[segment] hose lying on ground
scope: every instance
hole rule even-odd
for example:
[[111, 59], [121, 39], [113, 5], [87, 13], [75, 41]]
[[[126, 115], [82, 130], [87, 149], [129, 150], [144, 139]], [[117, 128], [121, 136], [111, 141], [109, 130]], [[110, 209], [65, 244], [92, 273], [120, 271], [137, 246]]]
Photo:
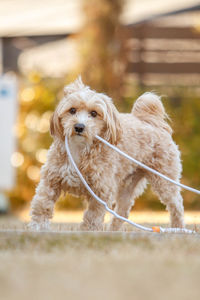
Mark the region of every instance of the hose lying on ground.
[[[183, 233], [192, 234], [197, 232], [192, 230], [191, 230], [183, 228], [165, 228], [158, 226], [154, 226], [150, 228], [148, 227], [143, 226], [132, 221], [126, 218], [121, 216], [111, 209], [108, 206], [105, 201], [98, 197], [89, 186], [79, 170], [71, 154], [69, 147], [67, 136], [65, 138], [65, 145], [67, 153], [71, 162], [82, 182], [91, 195], [100, 203], [104, 206], [106, 210], [117, 218], [130, 224], [135, 227], [145, 231], [151, 232], [168, 233]], [[198, 194], [200, 194], [200, 191], [197, 190], [189, 187], [173, 180], [153, 169], [136, 160], [125, 153], [113, 145], [112, 145], [102, 138], [98, 136], [96, 136], [97, 139], [119, 153], [121, 155], [138, 165], [143, 168], [161, 177], [166, 180], [183, 188]]]

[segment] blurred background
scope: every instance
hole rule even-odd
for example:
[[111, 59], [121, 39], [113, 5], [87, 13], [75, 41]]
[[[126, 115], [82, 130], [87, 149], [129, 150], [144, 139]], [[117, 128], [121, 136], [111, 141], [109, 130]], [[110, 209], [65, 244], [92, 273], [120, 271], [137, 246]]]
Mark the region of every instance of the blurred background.
[[[163, 103], [172, 120], [171, 125], [174, 130], [174, 139], [182, 152], [183, 170], [182, 183], [200, 189], [200, 1], [186, 0], [170, 0], [166, 1], [154, 0], [42, 0], [0, 0], [0, 156], [0, 213], [21, 211], [28, 208], [40, 176], [40, 167], [45, 162], [48, 149], [52, 141], [49, 132], [49, 120], [56, 105], [62, 96], [63, 87], [81, 74], [84, 82], [98, 91], [106, 93], [111, 96], [120, 111], [129, 112], [135, 99], [144, 91], [154, 91], [163, 96]], [[149, 190], [136, 202], [135, 209], [164, 210], [157, 198]], [[82, 210], [84, 205], [83, 200], [69, 195], [61, 196], [57, 204], [57, 210]], [[185, 208], [189, 210], [198, 210], [200, 206], [200, 198], [196, 195], [185, 190], [183, 193]]]

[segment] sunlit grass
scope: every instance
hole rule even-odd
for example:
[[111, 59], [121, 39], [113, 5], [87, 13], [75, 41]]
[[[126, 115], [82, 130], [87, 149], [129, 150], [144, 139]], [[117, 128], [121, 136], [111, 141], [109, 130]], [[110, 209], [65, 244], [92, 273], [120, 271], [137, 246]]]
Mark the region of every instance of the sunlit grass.
[[[62, 223], [61, 220], [81, 221], [82, 212], [60, 214], [60, 212], [56, 212], [58, 223], [54, 222], [52, 226], [53, 232], [36, 233], [19, 231], [26, 228], [26, 223], [22, 222], [27, 214], [20, 215], [20, 219], [16, 217], [0, 216], [0, 281], [1, 299], [16, 300], [71, 299], [76, 300], [91, 299], [100, 300], [104, 298], [109, 300], [134, 299], [162, 300], [173, 299], [199, 299], [200, 295], [199, 285], [200, 269], [200, 240], [198, 235], [177, 235], [137, 232], [119, 232], [115, 233], [107, 232], [78, 232], [78, 223]], [[164, 221], [158, 214], [152, 214], [151, 219], [148, 213], [135, 212], [134, 217], [138, 216], [137, 221], [142, 221], [142, 216], [151, 221]], [[125, 226], [126, 230], [134, 230], [128, 226]], [[145, 224], [150, 226], [150, 222]]]
[[[130, 215], [129, 219], [137, 223], [142, 223], [163, 224], [168, 224], [169, 222], [169, 213], [166, 211], [132, 211]], [[56, 211], [54, 215], [54, 217], [52, 221], [54, 223], [80, 223], [82, 220], [83, 215], [83, 211], [72, 211], [68, 210], [70, 211]], [[186, 211], [185, 214], [185, 220], [186, 224], [190, 225], [193, 224], [200, 224], [200, 212], [198, 211]], [[28, 222], [30, 219], [28, 210], [23, 210], [17, 214], [20, 220], [24, 222]], [[110, 220], [110, 215], [106, 213], [105, 222], [107, 222]]]

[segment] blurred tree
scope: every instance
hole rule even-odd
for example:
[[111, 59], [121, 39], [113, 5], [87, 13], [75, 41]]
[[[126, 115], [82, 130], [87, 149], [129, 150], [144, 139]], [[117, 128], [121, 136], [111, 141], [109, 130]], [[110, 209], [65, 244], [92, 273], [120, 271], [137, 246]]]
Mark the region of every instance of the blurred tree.
[[98, 91], [105, 92], [115, 100], [119, 100], [123, 93], [123, 82], [126, 65], [125, 38], [120, 22], [120, 18], [125, 2], [124, 0], [84, 0], [83, 5], [83, 9], [86, 21], [83, 29], [81, 33], [79, 42], [80, 46], [80, 54], [82, 59], [81, 72], [84, 81]]
[[[16, 129], [16, 134], [18, 138], [18, 155], [16, 156], [17, 180], [16, 187], [9, 193], [11, 201], [12, 207], [16, 208], [25, 203], [30, 201], [34, 193], [35, 187], [39, 180], [39, 173], [41, 165], [45, 162], [47, 151], [53, 139], [49, 136], [49, 120], [57, 102], [61, 97], [63, 86], [74, 78], [74, 75], [81, 71], [84, 82], [98, 91], [107, 93], [115, 100], [122, 111], [130, 112], [132, 106], [139, 93], [143, 92], [130, 81], [131, 93], [131, 97], [126, 97], [123, 90], [124, 84], [126, 64], [126, 56], [125, 43], [123, 31], [120, 25], [120, 16], [124, 4], [124, 0], [84, 0], [84, 13], [86, 17], [86, 23], [84, 28], [79, 37], [79, 46], [82, 63], [79, 70], [75, 70], [73, 76], [59, 80], [47, 78], [42, 78], [38, 73], [31, 73], [25, 78], [21, 79], [21, 90], [19, 95], [20, 107], [18, 122]], [[181, 150], [183, 163], [183, 183], [198, 188], [200, 183], [200, 157], [199, 153], [200, 135], [199, 119], [200, 113], [200, 102], [199, 95], [189, 88], [171, 88], [170, 93], [166, 92], [166, 87], [159, 88], [159, 93], [169, 94], [170, 101], [165, 101], [165, 106], [173, 120], [174, 138]], [[162, 206], [156, 197], [148, 190], [136, 204], [136, 208], [145, 208], [160, 209]], [[67, 195], [67, 197], [61, 196], [60, 207], [81, 208], [83, 204], [81, 199]], [[185, 207], [192, 209], [200, 209], [200, 203], [197, 195], [188, 192], [184, 192]], [[149, 87], [150, 90], [157, 90], [157, 87]]]
[[[169, 112], [173, 119], [174, 137], [181, 151], [182, 155], [181, 155], [183, 167], [183, 177], [182, 182], [185, 184], [200, 190], [200, 125], [199, 121], [200, 117], [200, 100], [199, 95], [186, 88], [182, 88], [182, 89], [178, 91], [176, 90], [170, 99], [169, 108]], [[186, 208], [195, 209], [200, 209], [199, 195], [186, 191], [184, 191], [183, 195]]]
[[46, 79], [42, 79], [38, 73], [32, 72], [34, 73], [29, 74], [27, 78], [21, 78], [20, 83], [21, 86], [19, 94], [19, 113], [15, 133], [18, 139], [18, 150], [20, 161], [16, 155], [15, 167], [17, 167], [17, 181], [16, 186], [9, 194], [11, 200], [12, 208], [14, 209], [20, 206], [20, 204], [24, 204], [31, 200], [34, 193], [35, 187], [39, 179], [41, 165], [45, 162], [47, 150], [49, 147], [52, 140], [49, 134], [49, 120], [54, 109], [56, 100], [59, 95], [61, 84], [54, 80]]

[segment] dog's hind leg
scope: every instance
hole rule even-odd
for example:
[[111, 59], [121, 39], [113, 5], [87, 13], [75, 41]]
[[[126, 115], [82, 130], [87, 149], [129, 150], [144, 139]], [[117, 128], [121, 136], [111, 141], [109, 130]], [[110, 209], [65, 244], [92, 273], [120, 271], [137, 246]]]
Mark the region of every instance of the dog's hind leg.
[[171, 226], [175, 228], [184, 228], [184, 212], [183, 201], [182, 197], [180, 193], [180, 187], [177, 186], [171, 183], [166, 181], [163, 179], [158, 177], [158, 176], [151, 174], [148, 178], [148, 179], [151, 184], [153, 191], [157, 194], [160, 199], [161, 202], [166, 205], [167, 210], [169, 211], [170, 215]]
[[[116, 200], [116, 204], [115, 211], [121, 216], [128, 218], [129, 214], [131, 208], [134, 204], [135, 199], [140, 196], [143, 192], [146, 186], [147, 182], [145, 178], [144, 179], [144, 174], [142, 170], [140, 170], [133, 174], [129, 175], [125, 180], [123, 186], [120, 187], [118, 195]], [[113, 217], [110, 224], [109, 229], [109, 230], [114, 231], [118, 230], [122, 227], [123, 221], [118, 219], [115, 217]]]

